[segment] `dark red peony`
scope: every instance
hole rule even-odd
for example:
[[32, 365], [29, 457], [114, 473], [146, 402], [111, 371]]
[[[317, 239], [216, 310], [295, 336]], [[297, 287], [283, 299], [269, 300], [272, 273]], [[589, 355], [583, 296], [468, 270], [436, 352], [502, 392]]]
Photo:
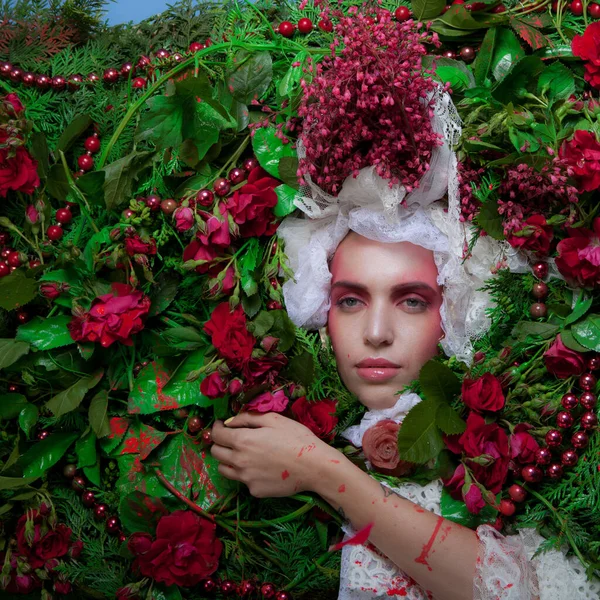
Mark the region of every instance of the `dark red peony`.
[[248, 332], [246, 324], [246, 316], [240, 304], [231, 312], [228, 302], [223, 302], [214, 309], [209, 320], [204, 324], [204, 331], [211, 336], [211, 342], [221, 357], [225, 359], [230, 366], [241, 368], [251, 357], [255, 342], [255, 338]]
[[481, 377], [475, 380], [464, 378], [462, 386], [462, 399], [465, 405], [471, 409], [477, 411], [499, 411], [504, 407], [505, 399], [500, 381], [495, 376], [490, 373], [486, 373]]
[[[600, 187], [600, 146], [594, 133], [584, 130], [576, 130], [571, 141], [565, 141], [561, 147], [560, 152], [560, 156], [566, 163], [569, 170], [579, 184], [579, 191], [592, 191]], [[600, 83], [600, 71], [598, 77]]]
[[19, 145], [16, 149], [4, 147], [1, 147], [8, 141], [8, 136], [4, 131], [0, 130], [0, 197], [6, 197], [9, 190], [32, 194], [36, 188], [40, 185], [39, 177], [37, 171], [37, 162], [31, 156], [25, 147]]
[[332, 441], [335, 435], [334, 430], [338, 423], [338, 419], [335, 415], [337, 403], [335, 400], [325, 399], [323, 400], [310, 402], [303, 396], [295, 401], [292, 405], [291, 409], [293, 414], [297, 421], [304, 425], [309, 429], [318, 437], [328, 442]]
[[579, 287], [592, 288], [600, 285], [600, 216], [593, 220], [593, 230], [582, 228], [569, 228], [569, 237], [560, 241], [557, 246], [558, 255], [555, 261], [557, 267], [560, 272], [570, 284]]
[[[507, 476], [509, 461], [509, 443], [507, 433], [496, 423], [487, 424], [482, 416], [473, 411], [468, 416], [466, 430], [462, 435], [448, 436], [446, 440], [446, 445], [452, 452], [463, 455], [463, 459], [470, 469], [478, 482], [492, 492], [497, 493], [501, 490]], [[456, 471], [454, 476], [445, 484], [456, 499], [461, 499], [461, 494], [456, 493], [460, 488], [456, 480], [452, 486], [451, 483], [457, 477]], [[482, 465], [468, 459], [483, 457], [488, 464]]]
[[136, 254], [151, 255], [155, 255], [157, 251], [156, 241], [152, 238], [145, 242], [137, 233], [125, 239], [125, 250], [129, 256], [133, 256]]
[[168, 586], [173, 585], [188, 587], [195, 585], [212, 574], [217, 570], [223, 544], [216, 536], [216, 524], [190, 511], [178, 510], [160, 519], [157, 526], [155, 539], [150, 542], [144, 533], [143, 543], [129, 544], [129, 548], [136, 556], [134, 567], [144, 576], [149, 577]]
[[522, 228], [517, 230], [513, 230], [507, 238], [508, 243], [513, 247], [523, 250], [527, 250], [543, 256], [547, 255], [550, 250], [550, 245], [553, 238], [553, 231], [552, 226], [548, 225], [544, 216], [538, 214], [527, 218], [522, 224]]
[[148, 313], [151, 304], [150, 299], [140, 291], [136, 291], [125, 284], [113, 283], [111, 293], [98, 297], [93, 301], [89, 311], [82, 314], [74, 316], [68, 326], [72, 338], [76, 341], [82, 341], [99, 342], [102, 346], [107, 347], [117, 341], [126, 345], [132, 345], [131, 336], [142, 330], [144, 326], [143, 320]]
[[560, 379], [565, 379], [572, 376], [578, 376], [583, 373], [585, 366], [585, 361], [583, 356], [577, 352], [566, 347], [563, 343], [560, 335], [558, 335], [553, 343], [543, 356], [546, 368], [550, 372]]
[[274, 188], [280, 185], [279, 181], [271, 177], [259, 166], [250, 171], [247, 183], [233, 194], [226, 202], [226, 206], [234, 221], [239, 226], [239, 236], [244, 237], [253, 237], [265, 235], [273, 235], [277, 228], [273, 212], [273, 208], [277, 205], [278, 198]]
[[393, 420], [387, 419], [379, 422], [368, 429], [363, 436], [362, 444], [362, 448], [366, 458], [372, 464], [374, 469], [381, 473], [401, 477], [407, 475], [413, 468], [413, 464], [400, 460], [397, 442], [400, 425]]
[[583, 35], [575, 35], [571, 44], [571, 48], [574, 55], [579, 57], [585, 61], [585, 80], [589, 82], [592, 87], [596, 88], [600, 88], [600, 23], [594, 22], [589, 25], [585, 30]]

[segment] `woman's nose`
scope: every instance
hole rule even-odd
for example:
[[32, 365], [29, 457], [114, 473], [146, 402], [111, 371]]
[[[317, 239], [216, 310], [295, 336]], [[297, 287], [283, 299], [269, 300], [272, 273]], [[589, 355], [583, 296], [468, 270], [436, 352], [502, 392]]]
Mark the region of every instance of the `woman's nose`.
[[365, 323], [364, 338], [365, 343], [374, 347], [378, 347], [384, 345], [392, 345], [394, 338], [393, 315], [383, 307], [372, 305], [369, 309]]

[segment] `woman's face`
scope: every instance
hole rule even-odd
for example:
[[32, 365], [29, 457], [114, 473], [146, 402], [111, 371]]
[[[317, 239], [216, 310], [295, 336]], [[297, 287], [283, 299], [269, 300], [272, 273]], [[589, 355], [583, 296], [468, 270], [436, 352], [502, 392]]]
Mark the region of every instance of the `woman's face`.
[[408, 242], [384, 243], [372, 241], [351, 231], [338, 247], [330, 267], [332, 275], [331, 304], [328, 319], [328, 328], [340, 375], [345, 385], [370, 409], [388, 408], [394, 405], [402, 388], [418, 377], [421, 367], [437, 353], [437, 345], [442, 335], [440, 311], [442, 292], [437, 283], [438, 273], [432, 252]]

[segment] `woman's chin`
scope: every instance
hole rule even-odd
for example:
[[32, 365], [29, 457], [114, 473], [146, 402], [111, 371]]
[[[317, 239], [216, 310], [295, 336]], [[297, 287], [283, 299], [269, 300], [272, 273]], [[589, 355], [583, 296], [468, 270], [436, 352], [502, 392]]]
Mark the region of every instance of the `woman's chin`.
[[357, 396], [362, 404], [371, 410], [380, 410], [390, 408], [394, 406], [398, 400], [399, 394], [398, 390], [405, 386], [394, 384], [392, 385], [368, 386], [363, 385], [359, 386], [357, 390], [352, 390]]

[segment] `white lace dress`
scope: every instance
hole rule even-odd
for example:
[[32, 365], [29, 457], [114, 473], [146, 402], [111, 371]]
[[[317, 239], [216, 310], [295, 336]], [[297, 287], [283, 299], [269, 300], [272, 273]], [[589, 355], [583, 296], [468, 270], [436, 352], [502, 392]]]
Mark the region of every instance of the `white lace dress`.
[[[589, 581], [579, 561], [574, 557], [566, 557], [564, 552], [552, 550], [533, 556], [543, 539], [535, 530], [523, 530], [516, 536], [503, 536], [489, 525], [482, 525], [476, 530], [480, 545], [473, 594], [473, 600], [600, 600], [600, 580]], [[338, 600], [368, 600], [378, 598], [402, 598], [406, 600], [435, 600], [431, 594], [425, 590], [370, 544], [355, 546], [345, 546], [342, 550], [340, 585]], [[410, 408], [421, 400], [416, 394], [403, 394], [393, 408], [376, 411], [367, 411], [360, 424], [345, 431], [343, 435], [357, 447], [361, 447], [362, 437], [367, 429], [382, 419], [392, 419], [400, 423]], [[440, 516], [441, 481], [435, 481], [423, 486], [410, 482], [394, 489], [399, 495]], [[343, 529], [348, 537], [356, 533], [348, 526]]]

